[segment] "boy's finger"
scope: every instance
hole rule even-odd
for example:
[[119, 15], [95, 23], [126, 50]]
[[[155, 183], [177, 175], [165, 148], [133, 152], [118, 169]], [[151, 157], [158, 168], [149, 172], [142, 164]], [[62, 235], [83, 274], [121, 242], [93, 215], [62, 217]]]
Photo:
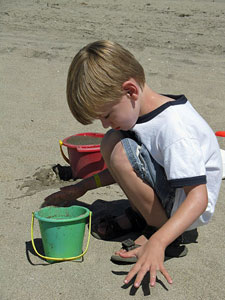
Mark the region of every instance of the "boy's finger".
[[154, 287], [156, 282], [156, 275], [152, 274], [154, 275], [150, 274], [150, 286]]
[[128, 274], [125, 278], [124, 283], [127, 284], [128, 284], [133, 277], [137, 274], [140, 269], [140, 265], [136, 263], [132, 268]]
[[161, 270], [161, 272], [166, 279], [169, 284], [172, 284], [172, 279], [166, 269], [163, 267]]
[[149, 269], [144, 267], [143, 265], [142, 267], [139, 271], [135, 280], [134, 285], [137, 289], [140, 285], [145, 275], [149, 270]]
[[156, 282], [157, 272], [156, 268], [154, 268], [152, 267], [150, 271], [150, 286], [154, 287]]

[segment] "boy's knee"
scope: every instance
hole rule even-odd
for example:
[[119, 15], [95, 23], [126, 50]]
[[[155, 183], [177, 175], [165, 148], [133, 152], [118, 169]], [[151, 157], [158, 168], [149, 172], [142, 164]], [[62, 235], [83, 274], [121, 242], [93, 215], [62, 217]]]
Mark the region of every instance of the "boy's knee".
[[118, 131], [112, 129], [108, 131], [103, 138], [101, 144], [101, 152], [103, 157], [106, 162], [109, 162], [109, 159], [112, 158], [112, 152], [115, 152], [115, 148], [121, 140], [122, 136], [122, 134]]

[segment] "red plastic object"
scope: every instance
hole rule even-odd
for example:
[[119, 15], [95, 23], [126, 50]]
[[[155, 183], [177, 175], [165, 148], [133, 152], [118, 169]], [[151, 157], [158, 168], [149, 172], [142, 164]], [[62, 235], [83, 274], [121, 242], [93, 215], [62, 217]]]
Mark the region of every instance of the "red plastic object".
[[[64, 146], [66, 146], [68, 151], [69, 161], [70, 165], [72, 169], [73, 177], [76, 178], [86, 178], [105, 169], [106, 165], [100, 151], [100, 145], [74, 145], [67, 142], [72, 136], [71, 136], [66, 138], [62, 141]], [[88, 133], [82, 133], [74, 135], [73, 136], [88, 136], [92, 137], [100, 138], [104, 137], [104, 134], [87, 132]]]
[[225, 131], [218, 131], [215, 133], [216, 135], [217, 136], [225, 137]]

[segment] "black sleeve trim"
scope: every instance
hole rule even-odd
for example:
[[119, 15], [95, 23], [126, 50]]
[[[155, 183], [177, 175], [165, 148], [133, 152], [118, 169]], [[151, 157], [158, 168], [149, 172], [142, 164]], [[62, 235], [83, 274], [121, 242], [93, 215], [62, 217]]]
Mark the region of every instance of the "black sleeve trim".
[[172, 187], [179, 188], [185, 186], [197, 185], [202, 184], [206, 184], [207, 180], [205, 175], [200, 176], [186, 178], [178, 179], [169, 180], [169, 182]]

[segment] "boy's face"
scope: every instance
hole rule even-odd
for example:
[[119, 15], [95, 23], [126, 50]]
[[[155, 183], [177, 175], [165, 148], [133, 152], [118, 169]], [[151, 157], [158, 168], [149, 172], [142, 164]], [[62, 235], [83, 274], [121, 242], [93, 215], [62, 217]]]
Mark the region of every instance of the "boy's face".
[[126, 131], [130, 129], [135, 125], [137, 120], [139, 116], [140, 108], [140, 104], [138, 99], [135, 100], [129, 93], [124, 94], [119, 102], [107, 104], [103, 107], [103, 112], [104, 112], [99, 118], [102, 123], [102, 127], [106, 128], [110, 127], [117, 130], [122, 130]]

